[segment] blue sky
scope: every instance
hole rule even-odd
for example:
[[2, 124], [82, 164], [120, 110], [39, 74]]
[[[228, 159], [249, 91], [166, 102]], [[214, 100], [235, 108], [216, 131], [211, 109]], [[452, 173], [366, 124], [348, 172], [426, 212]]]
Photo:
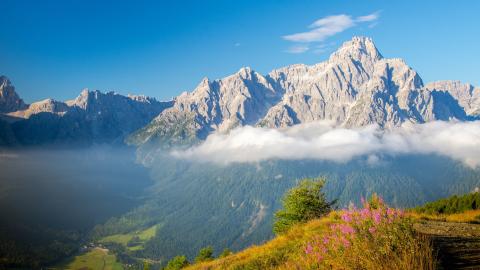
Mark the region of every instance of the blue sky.
[[1, 0], [0, 33], [0, 73], [10, 78], [21, 96], [28, 102], [51, 97], [60, 100], [74, 98], [84, 88], [149, 95], [162, 99], [168, 99], [186, 90], [191, 91], [204, 76], [214, 79], [236, 72], [241, 66], [249, 66], [261, 73], [267, 73], [272, 69], [295, 63], [313, 64], [325, 60], [332, 51], [354, 35], [371, 36], [384, 57], [403, 57], [411, 67], [417, 70], [425, 81], [453, 79], [480, 85], [478, 64], [480, 60], [479, 46], [480, 42], [480, 1], [394, 1], [285, 1], [279, 0], [205, 1], [39, 1]]

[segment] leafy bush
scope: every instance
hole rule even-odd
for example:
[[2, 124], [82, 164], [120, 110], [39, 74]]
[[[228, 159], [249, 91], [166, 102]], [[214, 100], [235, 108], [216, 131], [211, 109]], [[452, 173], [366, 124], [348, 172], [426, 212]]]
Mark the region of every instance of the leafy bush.
[[177, 256], [171, 259], [168, 263], [164, 270], [178, 270], [189, 265], [189, 263], [187, 259], [187, 257], [182, 255], [183, 256]]
[[213, 247], [209, 246], [208, 247], [202, 248], [195, 259], [196, 264], [197, 263], [202, 262], [209, 261], [214, 259], [213, 254]]
[[299, 182], [297, 186], [287, 191], [283, 199], [283, 209], [276, 212], [275, 215], [274, 231], [277, 235], [285, 232], [293, 225], [299, 223], [304, 223], [313, 219], [323, 217], [331, 211], [332, 205], [336, 202], [327, 202], [325, 195], [322, 191], [325, 181], [322, 177], [322, 179], [305, 179]]
[[219, 256], [219, 258], [223, 258], [228, 256], [234, 253], [230, 250], [231, 249], [225, 248]]

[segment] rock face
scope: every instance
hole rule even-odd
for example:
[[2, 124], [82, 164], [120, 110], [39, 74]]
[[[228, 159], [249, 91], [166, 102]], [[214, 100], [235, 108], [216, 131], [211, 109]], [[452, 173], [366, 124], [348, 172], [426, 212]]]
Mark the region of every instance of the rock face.
[[356, 37], [346, 42], [324, 62], [310, 66], [299, 64], [277, 69], [264, 76], [248, 68], [243, 68], [238, 72], [225, 78], [212, 81], [205, 79], [190, 93], [184, 93], [175, 99], [173, 107], [164, 111], [148, 125], [131, 136], [129, 141], [137, 145], [184, 141], [189, 142], [204, 138], [212, 132], [225, 132], [237, 126], [246, 125], [254, 125], [273, 128], [279, 128], [319, 120], [332, 120], [341, 126], [351, 127], [375, 124], [385, 128], [395, 127], [405, 122], [422, 123], [434, 120], [445, 120], [456, 119], [462, 121], [474, 119], [480, 114], [480, 89], [457, 82], [440, 82], [424, 85], [419, 75], [401, 59], [389, 59], [382, 56], [370, 38]]
[[[6, 113], [2, 115], [8, 121], [3, 121], [0, 126], [3, 134], [0, 138], [0, 145], [10, 145], [14, 144], [21, 145], [85, 145], [107, 143], [123, 143], [124, 138], [134, 131], [144, 126], [165, 109], [172, 106], [174, 102], [160, 102], [152, 98], [141, 96], [123, 96], [112, 92], [106, 93], [84, 90], [76, 99], [64, 102], [48, 99], [27, 105], [23, 104], [14, 111], [6, 107], [0, 107]], [[14, 87], [9, 84], [10, 90]], [[21, 101], [15, 93], [17, 100]]]
[[449, 93], [453, 98], [457, 100], [460, 106], [464, 108], [466, 114], [472, 116], [480, 116], [480, 87], [475, 87], [468, 83], [464, 84], [459, 81], [439, 81], [437, 82], [433, 82], [426, 85], [426, 88], [432, 91], [435, 91]]
[[137, 144], [157, 141], [161, 143], [174, 144], [193, 141], [197, 139], [203, 139], [213, 131], [227, 131], [237, 126], [254, 125], [266, 114], [269, 109], [280, 100], [282, 93], [277, 91], [267, 78], [249, 68], [242, 68], [235, 74], [219, 80], [211, 81], [205, 77], [192, 93], [184, 93], [174, 99], [173, 107], [165, 110], [147, 126], [136, 133], [130, 138], [130, 142]]
[[22, 99], [18, 95], [15, 91], [14, 87], [8, 79], [8, 78], [4, 76], [0, 76], [0, 113], [6, 113], [14, 111], [21, 110], [26, 108], [26, 106]]

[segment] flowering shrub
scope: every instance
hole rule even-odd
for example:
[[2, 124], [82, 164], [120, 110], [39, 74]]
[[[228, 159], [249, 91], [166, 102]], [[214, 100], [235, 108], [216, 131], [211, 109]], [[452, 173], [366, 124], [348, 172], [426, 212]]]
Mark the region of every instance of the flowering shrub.
[[374, 195], [370, 201], [366, 202], [362, 200], [363, 208], [359, 209], [352, 207], [337, 212], [335, 220], [325, 231], [310, 238], [304, 246], [304, 253], [297, 267], [303, 269], [428, 269], [434, 269], [431, 249], [425, 241], [420, 241], [414, 234], [411, 221], [405, 217], [403, 211], [386, 206], [380, 197]]
[[279, 270], [336, 269], [355, 269], [376, 270], [380, 269], [397, 270], [435, 270], [436, 261], [429, 241], [416, 235], [413, 230], [412, 222], [401, 210], [387, 207], [378, 196], [374, 196], [367, 202], [363, 201], [363, 206], [359, 209], [352, 207], [343, 210], [333, 211], [324, 217], [312, 220], [306, 223], [298, 223], [291, 226], [289, 230], [263, 245], [255, 246], [229, 256], [217, 260], [196, 264], [186, 269], [199, 270], [211, 270], [215, 269], [228, 270], [251, 269]]

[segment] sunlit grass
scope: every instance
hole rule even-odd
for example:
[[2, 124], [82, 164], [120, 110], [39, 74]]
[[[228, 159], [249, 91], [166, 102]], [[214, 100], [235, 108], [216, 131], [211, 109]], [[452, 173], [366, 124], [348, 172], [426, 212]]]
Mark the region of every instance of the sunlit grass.
[[439, 221], [452, 222], [475, 223], [480, 223], [480, 208], [475, 210], [468, 210], [460, 213], [450, 214], [434, 214], [420, 213], [413, 211], [408, 212], [408, 216], [420, 220], [430, 220]]
[[299, 255], [297, 251], [301, 249], [304, 241], [325, 229], [333, 222], [335, 213], [331, 213], [328, 217], [322, 219], [314, 220], [304, 225], [296, 225], [287, 233], [277, 237], [263, 245], [253, 246], [240, 252], [233, 254], [224, 258], [204, 263], [193, 265], [185, 269], [281, 269], [282, 265], [288, 260], [293, 260], [297, 259]]
[[[139, 250], [143, 248], [142, 244], [155, 237], [157, 230], [161, 225], [158, 224], [141, 231], [137, 231], [126, 234], [119, 234], [111, 235], [103, 238], [98, 242], [103, 243], [117, 243], [123, 245], [129, 249], [133, 251], [135, 250]], [[138, 237], [142, 243], [138, 245], [132, 246], [128, 246], [129, 241], [131, 241], [134, 237]]]
[[92, 269], [115, 270], [123, 270], [122, 264], [116, 261], [116, 256], [108, 252], [108, 250], [99, 248], [96, 248], [82, 255], [76, 257], [70, 262], [64, 265], [59, 266], [57, 269], [66, 269], [64, 270], [70, 269], [74, 270], [79, 269]]
[[[191, 270], [222, 269], [339, 269], [384, 269], [388, 264], [391, 269], [434, 269], [436, 262], [429, 240], [417, 237], [413, 231], [411, 220], [403, 215], [402, 211], [386, 208], [382, 206], [380, 208], [343, 210], [331, 212], [326, 218], [314, 220], [302, 225], [296, 225], [286, 233], [277, 237], [263, 245], [253, 246], [230, 256], [212, 261], [193, 265], [187, 268]], [[330, 241], [325, 241], [326, 237]]]

